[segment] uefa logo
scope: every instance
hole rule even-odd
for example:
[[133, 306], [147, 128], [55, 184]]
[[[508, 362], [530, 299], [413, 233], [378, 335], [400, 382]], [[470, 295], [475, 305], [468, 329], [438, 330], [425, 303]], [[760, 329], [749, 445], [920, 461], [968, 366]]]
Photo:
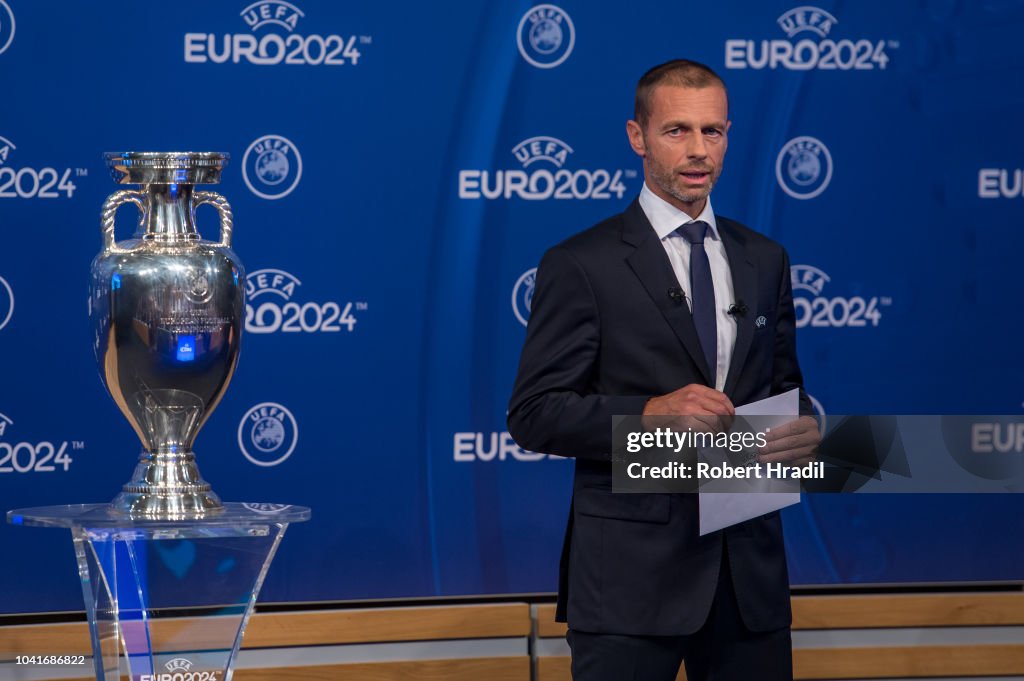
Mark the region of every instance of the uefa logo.
[[832, 177], [833, 163], [829, 150], [819, 139], [807, 136], [799, 136], [787, 142], [777, 156], [776, 165], [776, 176], [780, 186], [790, 197], [803, 200], [811, 199], [821, 194], [828, 186]]
[[575, 30], [571, 19], [565, 11], [555, 5], [541, 4], [528, 10], [519, 23], [516, 36], [518, 48], [523, 58], [534, 67], [546, 69], [557, 67], [569, 57], [573, 49], [575, 41]]
[[143, 674], [139, 676], [139, 681], [218, 681], [220, 672], [216, 671], [191, 671], [194, 662], [186, 658], [181, 657], [170, 660], [163, 665], [167, 672], [158, 672], [151, 674]]
[[241, 14], [247, 25], [254, 31], [269, 25], [277, 25], [289, 32], [294, 30], [300, 18], [306, 16], [299, 8], [290, 3], [277, 0], [262, 0], [246, 7]]
[[286, 460], [294, 451], [298, 438], [298, 430], [296, 420], [290, 411], [282, 405], [271, 402], [265, 402], [252, 407], [241, 420], [238, 430], [238, 444], [244, 456], [255, 465], [266, 467], [276, 466]]
[[0, 54], [6, 51], [12, 42], [15, 34], [15, 20], [13, 12], [4, 0], [0, 0]]
[[794, 294], [801, 291], [806, 292], [813, 296], [820, 295], [831, 278], [822, 270], [816, 267], [807, 265], [792, 265], [790, 270], [791, 284]]
[[4, 328], [10, 320], [14, 309], [14, 297], [13, 292], [10, 286], [4, 278], [0, 276], [0, 331]]
[[205, 304], [211, 301], [214, 293], [207, 272], [198, 268], [190, 268], [184, 275], [185, 282], [184, 293], [186, 298], [190, 301], [196, 304]]
[[831, 29], [838, 21], [835, 17], [823, 9], [807, 6], [802, 6], [787, 11], [775, 21], [785, 33], [787, 37], [792, 38], [805, 31], [812, 33], [822, 38], [827, 37]]
[[248, 146], [243, 158], [243, 179], [251, 191], [259, 197], [270, 200], [280, 199], [291, 193], [298, 184], [302, 174], [302, 159], [295, 145], [289, 140], [279, 135], [264, 135]]
[[[0, 166], [6, 163], [12, 150], [16, 150], [18, 148], [12, 142], [4, 137], [0, 136]], [[0, 0], [1, 4], [3, 0]]]
[[518, 279], [513, 289], [512, 298], [512, 305], [513, 311], [516, 317], [523, 326], [527, 326], [530, 314], [535, 287], [537, 268], [532, 268], [523, 273]]
[[818, 423], [819, 431], [823, 436], [827, 431], [827, 414], [821, 402], [812, 395], [808, 394], [807, 396], [811, 403], [814, 411], [814, 415]]
[[273, 515], [281, 513], [293, 506], [289, 504], [262, 503], [242, 503], [243, 507], [253, 512], [263, 515]]

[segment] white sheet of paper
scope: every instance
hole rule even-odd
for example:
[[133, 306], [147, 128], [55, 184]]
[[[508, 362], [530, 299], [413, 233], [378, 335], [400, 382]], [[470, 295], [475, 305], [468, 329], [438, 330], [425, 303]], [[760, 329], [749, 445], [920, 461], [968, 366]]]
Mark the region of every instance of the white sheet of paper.
[[[700, 529], [701, 536], [800, 502], [800, 492], [760, 493], [756, 492], [736, 493], [708, 493], [700, 492], [699, 497]], [[765, 423], [771, 428], [788, 422], [799, 415], [799, 389], [793, 390], [736, 408], [736, 414], [740, 416], [778, 417], [777, 422], [771, 420]]]

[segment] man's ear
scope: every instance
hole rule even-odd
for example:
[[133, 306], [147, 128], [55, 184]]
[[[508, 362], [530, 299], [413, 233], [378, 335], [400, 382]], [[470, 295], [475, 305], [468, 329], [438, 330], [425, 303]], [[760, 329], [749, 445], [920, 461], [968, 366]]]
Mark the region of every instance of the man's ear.
[[641, 157], [646, 157], [646, 146], [642, 129], [638, 123], [633, 120], [628, 120], [626, 126], [627, 136], [631, 146], [635, 153]]

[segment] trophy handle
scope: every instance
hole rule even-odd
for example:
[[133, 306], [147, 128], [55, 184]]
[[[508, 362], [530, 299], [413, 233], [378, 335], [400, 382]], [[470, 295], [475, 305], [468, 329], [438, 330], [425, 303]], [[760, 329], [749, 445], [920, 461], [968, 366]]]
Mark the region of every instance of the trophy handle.
[[193, 202], [195, 207], [205, 204], [211, 205], [219, 212], [221, 227], [221, 239], [218, 246], [230, 248], [232, 243], [233, 221], [233, 215], [232, 210], [226, 198], [216, 192], [204, 191], [197, 191], [193, 193]]
[[140, 213], [140, 221], [145, 212], [145, 192], [132, 190], [120, 190], [110, 195], [103, 205], [101, 212], [101, 230], [104, 253], [117, 253], [123, 251], [116, 246], [114, 230], [115, 226], [115, 215], [118, 208], [127, 203], [133, 203], [138, 209]]

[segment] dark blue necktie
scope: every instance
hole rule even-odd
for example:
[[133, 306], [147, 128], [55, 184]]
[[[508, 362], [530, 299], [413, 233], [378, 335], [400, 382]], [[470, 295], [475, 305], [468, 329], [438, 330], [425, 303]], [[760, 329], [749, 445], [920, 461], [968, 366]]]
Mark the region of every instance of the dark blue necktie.
[[710, 226], [701, 220], [685, 224], [676, 230], [691, 244], [689, 263], [692, 314], [697, 332], [710, 372], [713, 388], [716, 381], [717, 365], [717, 330], [714, 288], [710, 264], [704, 245], [704, 241]]

